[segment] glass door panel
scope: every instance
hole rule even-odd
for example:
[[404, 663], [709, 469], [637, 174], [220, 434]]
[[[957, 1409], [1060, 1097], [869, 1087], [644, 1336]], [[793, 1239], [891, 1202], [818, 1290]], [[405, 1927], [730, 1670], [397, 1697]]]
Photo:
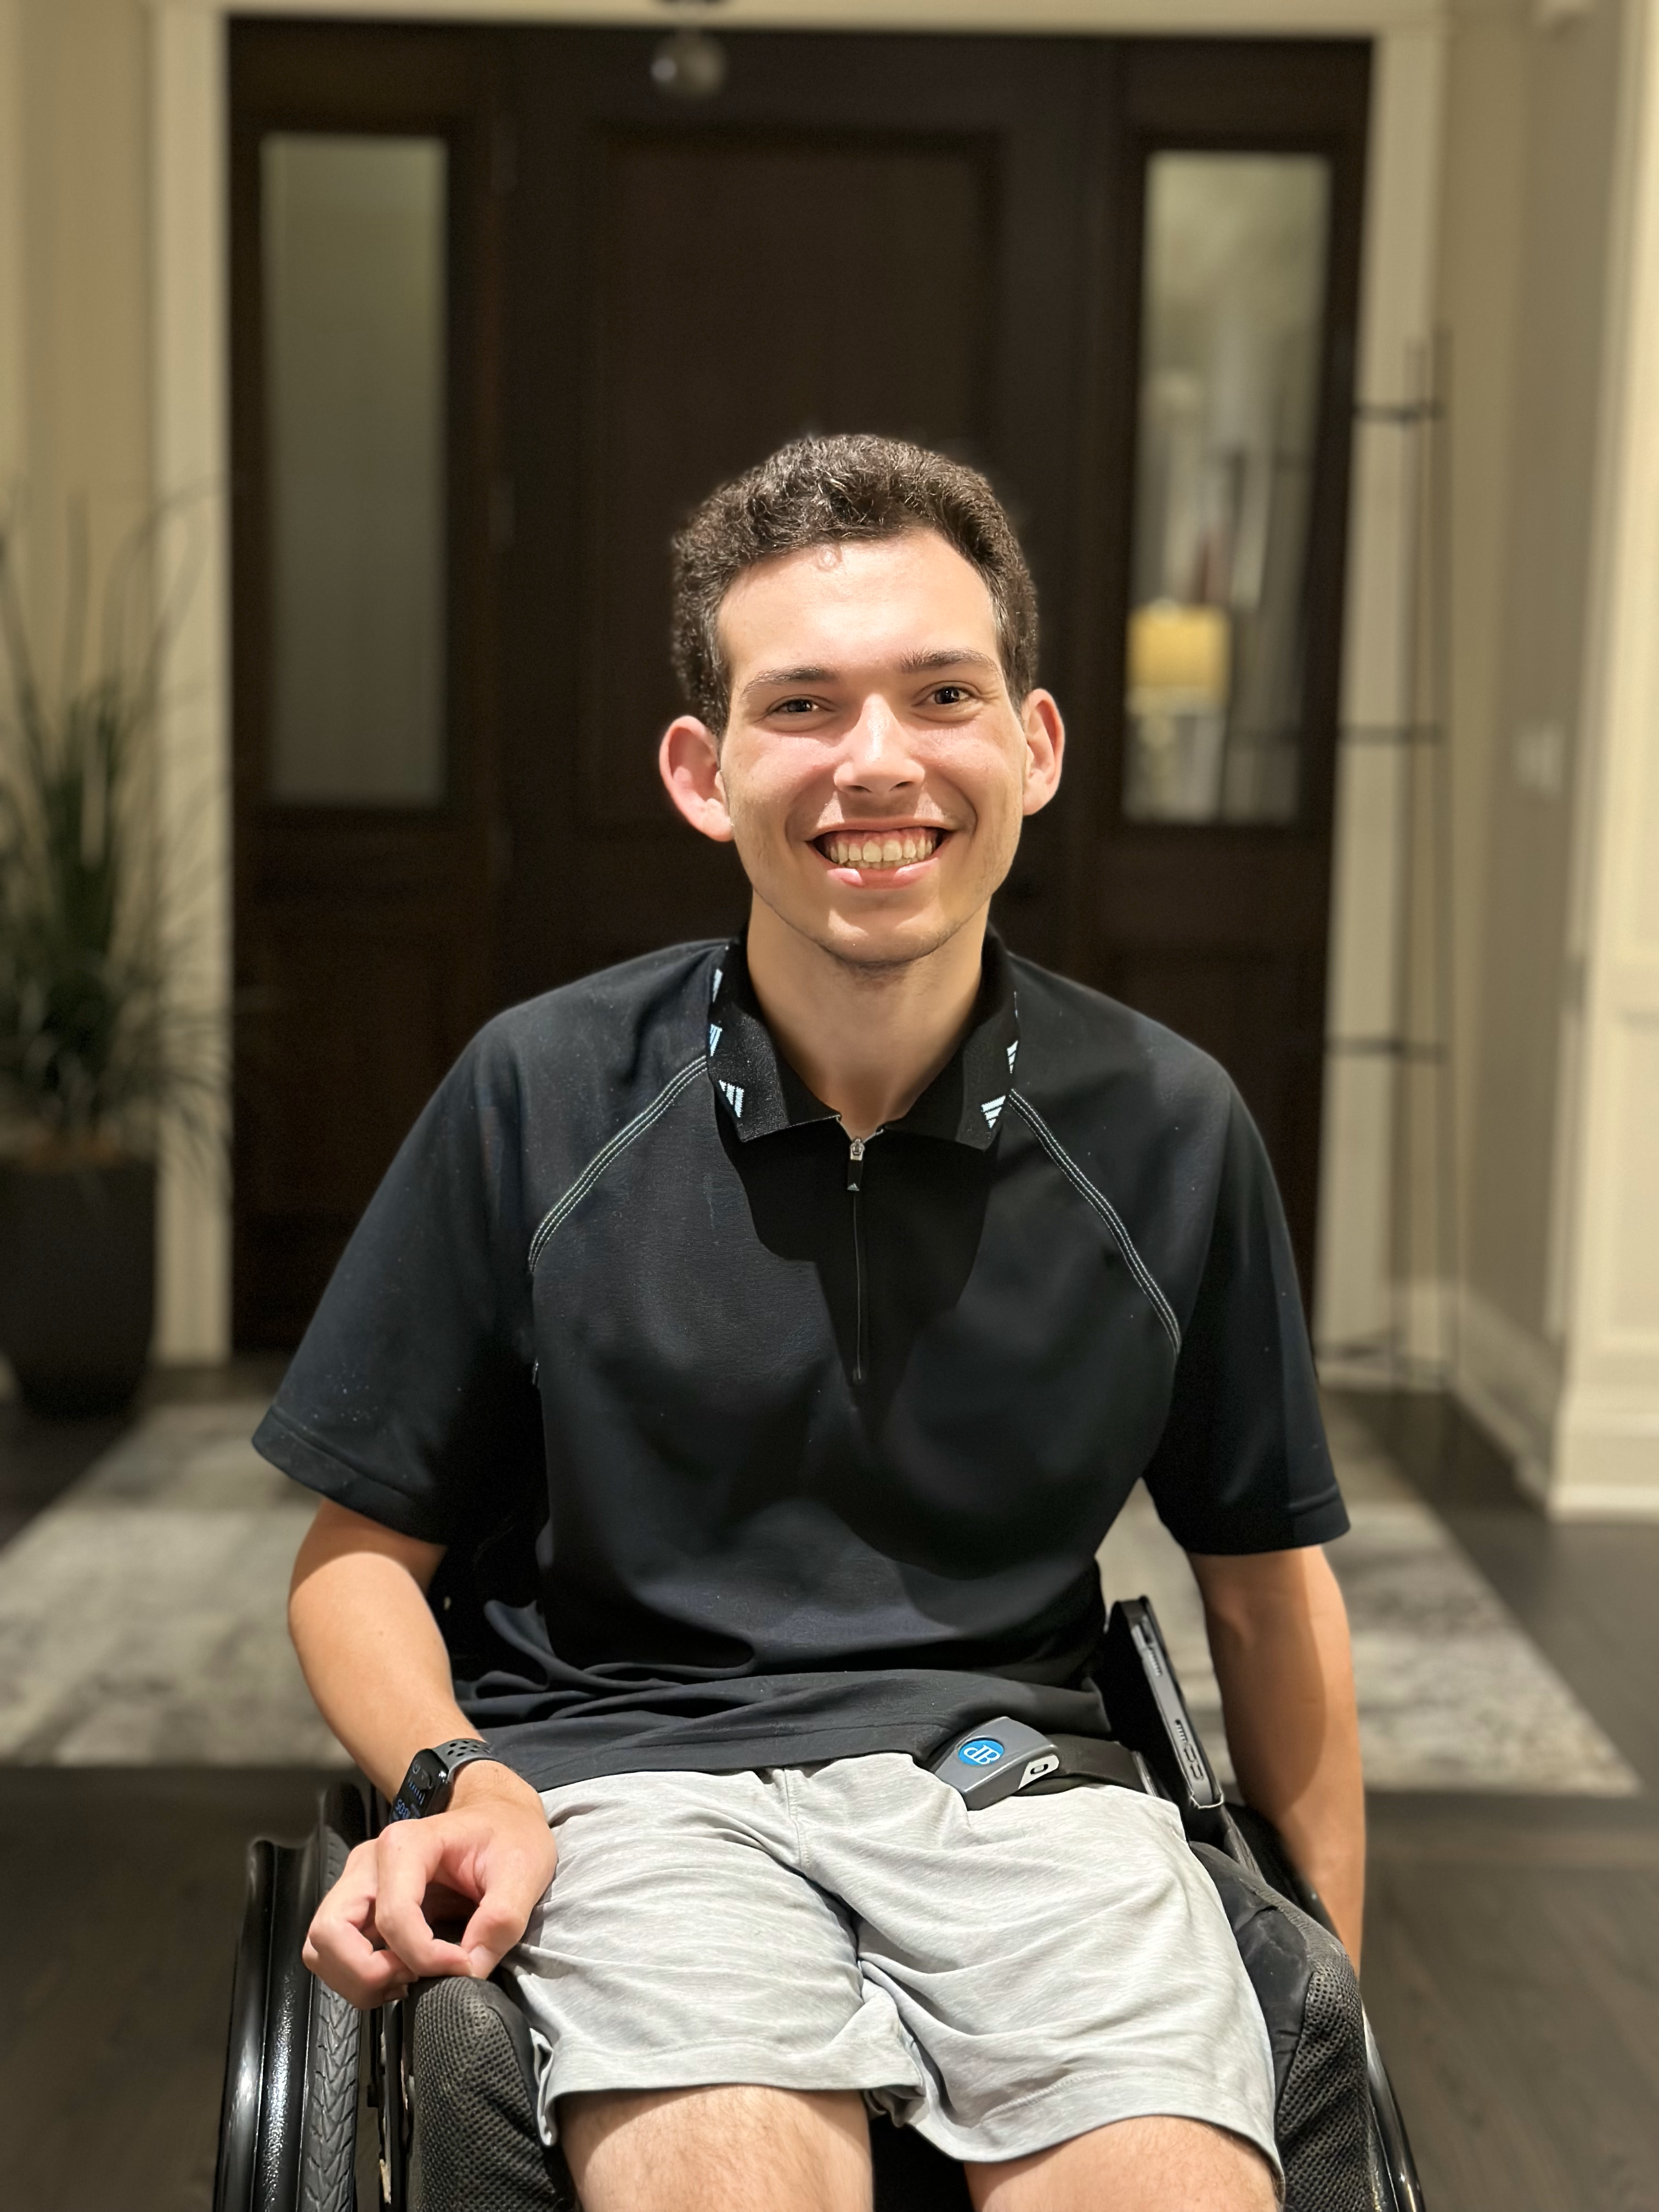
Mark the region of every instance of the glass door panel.
[[1297, 155], [1158, 152], [1149, 159], [1146, 193], [1137, 476], [1128, 638], [1123, 811], [1132, 821], [1284, 824], [1296, 819], [1299, 802], [1307, 556], [1322, 353], [1330, 174], [1323, 159]]
[[280, 804], [433, 808], [446, 798], [446, 397], [447, 146], [438, 137], [270, 132], [260, 144], [272, 622], [269, 796]]

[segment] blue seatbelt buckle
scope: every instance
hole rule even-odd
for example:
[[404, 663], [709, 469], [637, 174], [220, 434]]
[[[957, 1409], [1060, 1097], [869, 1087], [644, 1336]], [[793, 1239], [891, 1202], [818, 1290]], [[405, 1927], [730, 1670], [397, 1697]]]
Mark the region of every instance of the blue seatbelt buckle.
[[1036, 1729], [1004, 1715], [957, 1736], [933, 1761], [928, 1771], [959, 1792], [969, 1809], [981, 1809], [1011, 1795], [1060, 1768], [1060, 1757], [1054, 1744]]

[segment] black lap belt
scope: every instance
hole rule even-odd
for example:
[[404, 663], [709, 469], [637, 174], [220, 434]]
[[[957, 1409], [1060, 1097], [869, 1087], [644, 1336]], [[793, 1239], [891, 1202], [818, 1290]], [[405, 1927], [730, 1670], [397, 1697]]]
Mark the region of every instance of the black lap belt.
[[1134, 1752], [1117, 1741], [1066, 1735], [1046, 1735], [1006, 1715], [957, 1736], [931, 1762], [930, 1771], [959, 1792], [970, 1809], [981, 1808], [1016, 1793], [1042, 1794], [1088, 1783], [1110, 1783], [1144, 1792], [1148, 1786], [1145, 1770]]

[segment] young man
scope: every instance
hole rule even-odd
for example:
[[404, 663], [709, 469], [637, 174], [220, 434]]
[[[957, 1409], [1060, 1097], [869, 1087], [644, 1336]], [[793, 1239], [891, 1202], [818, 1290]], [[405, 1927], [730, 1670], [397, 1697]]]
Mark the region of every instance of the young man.
[[[1280, 1828], [1358, 1951], [1364, 1822], [1345, 1618], [1320, 1545], [1346, 1525], [1326, 1453], [1285, 1231], [1259, 1139], [1220, 1069], [1153, 1023], [1006, 955], [986, 931], [988, 902], [1061, 771], [1061, 716], [1035, 679], [1036, 600], [1014, 535], [981, 477], [931, 453], [867, 437], [800, 442], [710, 497], [677, 543], [676, 658], [690, 705], [661, 740], [664, 782], [696, 830], [735, 844], [754, 892], [746, 937], [635, 961], [501, 1016], [470, 1047], [414, 1130], [353, 1241], [258, 1440], [269, 1458], [325, 1497], [294, 1573], [292, 1632], [321, 1711], [380, 1789], [430, 1806], [357, 1850], [311, 1929], [307, 1961], [359, 2004], [434, 1974], [511, 1972], [547, 2054], [540, 2116], [562, 2137], [586, 2212], [853, 2212], [870, 2201], [866, 2096], [964, 2160], [975, 2203], [997, 2212], [1247, 2212], [1274, 2203], [1271, 2068], [1264, 2031], [1218, 1901], [1167, 1804], [1105, 1785], [968, 1808], [922, 1762], [995, 1714], [1087, 1735], [1105, 1721], [1085, 1669], [1102, 1624], [1094, 1551], [1138, 1476], [1194, 1560], [1242, 1784]], [[458, 1897], [469, 1917], [459, 1943], [432, 1932]]]

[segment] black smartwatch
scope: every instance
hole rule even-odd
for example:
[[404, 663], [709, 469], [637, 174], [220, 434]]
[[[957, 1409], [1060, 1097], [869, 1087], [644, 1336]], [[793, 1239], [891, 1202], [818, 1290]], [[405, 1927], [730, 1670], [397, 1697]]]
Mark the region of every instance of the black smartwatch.
[[465, 1765], [497, 1759], [486, 1743], [476, 1739], [457, 1739], [416, 1753], [387, 1816], [392, 1821], [425, 1817], [442, 1811], [448, 1803], [455, 1777]]

